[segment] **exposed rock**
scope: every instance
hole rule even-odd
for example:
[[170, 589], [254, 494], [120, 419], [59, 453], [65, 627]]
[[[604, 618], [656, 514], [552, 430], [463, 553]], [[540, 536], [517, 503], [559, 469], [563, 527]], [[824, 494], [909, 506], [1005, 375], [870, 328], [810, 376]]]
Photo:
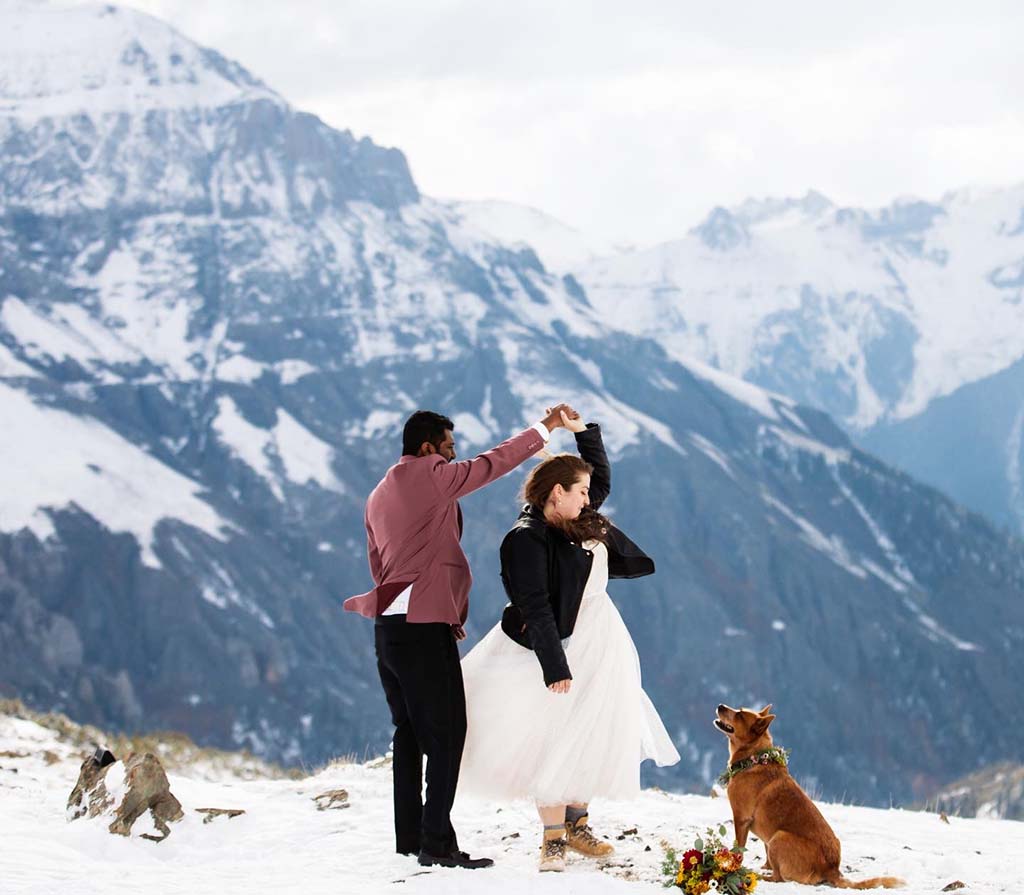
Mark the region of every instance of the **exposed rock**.
[[227, 816], [229, 819], [247, 813], [242, 809], [201, 808], [197, 808], [195, 811], [204, 815], [203, 822], [205, 824], [211, 823], [216, 817], [223, 816]]
[[313, 798], [317, 805], [317, 809], [321, 811], [331, 809], [343, 809], [349, 807], [348, 794], [345, 789], [328, 790]]
[[108, 794], [105, 778], [112, 764], [103, 765], [91, 754], [82, 763], [78, 780], [68, 800], [67, 809], [69, 820], [77, 819], [85, 815], [92, 818], [110, 809], [113, 804], [113, 798]]
[[116, 817], [109, 827], [110, 832], [129, 836], [132, 825], [146, 810], [150, 811], [154, 825], [162, 835], [143, 834], [144, 838], [161, 841], [171, 833], [167, 823], [180, 820], [184, 815], [180, 803], [170, 791], [169, 782], [159, 761], [151, 752], [140, 755], [130, 755], [125, 764], [125, 780], [127, 792], [116, 812]]
[[171, 833], [168, 823], [180, 820], [184, 815], [179, 801], [170, 791], [169, 782], [159, 760], [151, 753], [129, 755], [124, 763], [103, 764], [92, 755], [83, 762], [78, 782], [68, 801], [69, 820], [73, 820], [86, 815], [90, 818], [111, 813], [113, 818], [108, 828], [111, 833], [129, 837], [133, 824], [148, 810], [153, 824], [159, 835], [144, 832], [141, 837], [160, 842]]

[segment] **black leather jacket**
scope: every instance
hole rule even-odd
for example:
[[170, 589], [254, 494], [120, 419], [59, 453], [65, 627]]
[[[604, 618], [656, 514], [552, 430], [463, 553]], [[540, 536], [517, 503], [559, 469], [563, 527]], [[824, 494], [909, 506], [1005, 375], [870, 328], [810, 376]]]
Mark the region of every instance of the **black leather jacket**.
[[[559, 529], [546, 523], [542, 510], [527, 504], [500, 547], [501, 577], [510, 603], [502, 616], [502, 630], [522, 646], [534, 650], [541, 665], [546, 685], [572, 677], [561, 641], [572, 634], [593, 560], [592, 552], [573, 542]], [[590, 423], [585, 431], [575, 434], [580, 457], [593, 466], [590, 488], [590, 505], [597, 510], [610, 493], [611, 478], [609, 465], [598, 425]], [[654, 573], [654, 562], [616, 526], [610, 526], [607, 542], [610, 578], [636, 578]]]

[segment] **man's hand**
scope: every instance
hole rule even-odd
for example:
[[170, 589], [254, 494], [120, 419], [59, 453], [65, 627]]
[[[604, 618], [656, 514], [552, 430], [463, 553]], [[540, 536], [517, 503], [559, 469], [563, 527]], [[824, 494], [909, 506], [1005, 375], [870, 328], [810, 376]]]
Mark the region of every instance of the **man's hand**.
[[585, 431], [586, 425], [579, 413], [570, 408], [561, 410], [561, 416], [562, 424], [565, 428], [574, 433]]
[[563, 679], [565, 680], [558, 681], [548, 685], [548, 689], [552, 692], [558, 694], [564, 694], [569, 692], [572, 683], [572, 679]]
[[461, 641], [465, 639], [467, 635], [462, 625], [452, 625], [452, 629], [453, 635], [457, 641]]
[[567, 404], [561, 403], [545, 410], [545, 416], [542, 422], [547, 428], [549, 432], [564, 425], [561, 415], [562, 411], [566, 411], [568, 416], [572, 416], [576, 412]]

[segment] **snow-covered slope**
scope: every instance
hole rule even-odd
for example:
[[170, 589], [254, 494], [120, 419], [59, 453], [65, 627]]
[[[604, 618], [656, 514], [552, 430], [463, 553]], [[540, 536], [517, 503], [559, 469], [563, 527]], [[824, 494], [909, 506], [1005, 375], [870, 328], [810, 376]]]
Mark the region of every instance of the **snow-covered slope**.
[[35, 404], [27, 394], [0, 383], [0, 401], [8, 433], [0, 443], [0, 465], [4, 470], [3, 502], [0, 506], [0, 531], [32, 530], [42, 541], [56, 534], [47, 510], [71, 505], [92, 516], [113, 532], [129, 532], [141, 546], [144, 563], [159, 566], [152, 548], [155, 527], [162, 519], [175, 518], [220, 540], [229, 524], [198, 496], [199, 486], [94, 419]]
[[[538, 824], [533, 806], [521, 803], [498, 805], [459, 799], [452, 816], [464, 849], [495, 858], [495, 868], [477, 872], [420, 868], [413, 858], [393, 854], [391, 771], [386, 759], [363, 765], [340, 761], [299, 780], [239, 779], [232, 773], [218, 778], [202, 765], [169, 770], [170, 786], [186, 815], [159, 846], [141, 838], [111, 836], [99, 820], [66, 821], [66, 803], [85, 753], [30, 720], [0, 713], [0, 835], [6, 845], [0, 853], [0, 877], [5, 895], [88, 895], [135, 889], [195, 895], [230, 893], [380, 893], [400, 891], [426, 894], [580, 892], [650, 895], [661, 892], [663, 843], [685, 848], [709, 826], [732, 823], [727, 799], [645, 790], [635, 802], [592, 804], [591, 824], [615, 846], [615, 854], [603, 863], [571, 855], [565, 875], [537, 873]], [[957, 880], [981, 895], [1006, 891], [1024, 854], [1022, 824], [1012, 821], [951, 819], [943, 824], [937, 814], [822, 804], [821, 809], [843, 843], [843, 873], [854, 879], [891, 873], [907, 880], [906, 895], [935, 892]], [[350, 808], [317, 811], [316, 795], [341, 788], [348, 792]], [[243, 809], [245, 815], [204, 824], [197, 808]], [[772, 887], [782, 895], [798, 895], [806, 888], [791, 882]], [[751, 842], [751, 866], [761, 865], [761, 844]]]

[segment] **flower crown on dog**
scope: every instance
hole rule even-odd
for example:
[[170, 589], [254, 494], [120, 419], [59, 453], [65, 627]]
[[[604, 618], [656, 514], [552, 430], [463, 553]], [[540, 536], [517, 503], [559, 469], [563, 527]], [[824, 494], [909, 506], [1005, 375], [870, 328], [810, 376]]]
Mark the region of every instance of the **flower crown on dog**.
[[756, 765], [763, 765], [778, 764], [784, 767], [788, 766], [789, 750], [775, 746], [759, 751], [752, 756], [739, 762], [729, 765], [723, 773], [719, 776], [718, 781], [720, 785], [727, 786], [733, 777], [745, 770]]

